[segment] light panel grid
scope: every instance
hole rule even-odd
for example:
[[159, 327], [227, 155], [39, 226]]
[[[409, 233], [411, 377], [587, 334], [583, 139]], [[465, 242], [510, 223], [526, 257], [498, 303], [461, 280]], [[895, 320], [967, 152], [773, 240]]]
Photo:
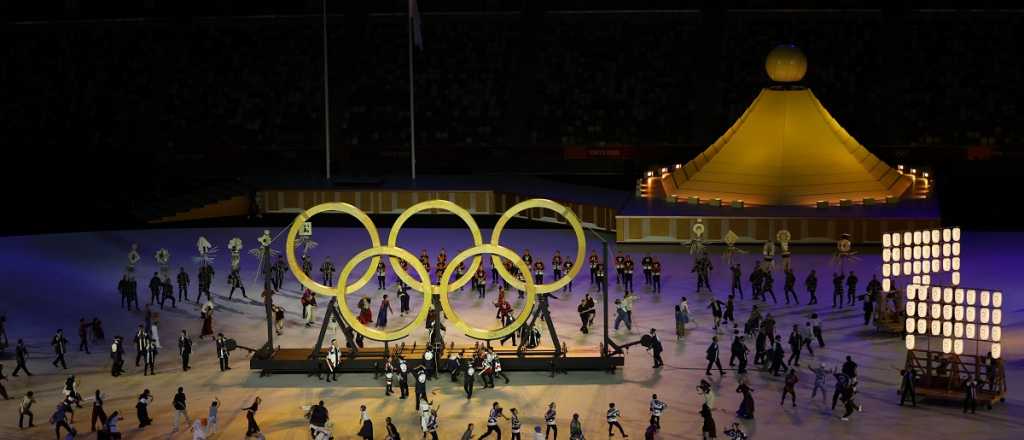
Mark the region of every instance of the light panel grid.
[[994, 358], [1001, 358], [1001, 341], [1003, 292], [995, 289], [973, 288], [951, 285], [910, 284], [906, 285], [904, 302], [906, 317], [905, 329], [906, 333], [905, 344], [908, 350], [925, 346], [941, 350], [945, 353], [963, 354], [965, 348], [976, 350], [978, 354], [984, 354], [987, 348]]
[[961, 265], [960, 246], [961, 232], [959, 226], [950, 228], [935, 228], [887, 233], [882, 236], [883, 247], [882, 254], [882, 288], [884, 292], [891, 292], [896, 281], [907, 278], [914, 284], [931, 284], [936, 275], [949, 274], [949, 283], [955, 286], [960, 284], [960, 269]]

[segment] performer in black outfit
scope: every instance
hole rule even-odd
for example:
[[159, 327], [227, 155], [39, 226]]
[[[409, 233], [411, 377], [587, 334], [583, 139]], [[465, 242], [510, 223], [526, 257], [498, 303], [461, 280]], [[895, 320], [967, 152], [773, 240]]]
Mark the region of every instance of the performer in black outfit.
[[225, 371], [231, 369], [229, 365], [229, 351], [227, 347], [227, 340], [222, 333], [218, 333], [217, 338], [215, 341], [216, 345], [216, 350], [217, 356], [219, 360], [220, 371]]
[[246, 412], [247, 427], [246, 438], [261, 432], [259, 427], [255, 419], [255, 415], [261, 402], [261, 398], [257, 396], [251, 406], [241, 409]]
[[408, 373], [409, 373], [407, 364], [405, 360], [402, 356], [398, 356], [398, 372], [400, 392], [400, 399], [405, 399], [409, 396], [408, 379]]
[[157, 354], [157, 348], [153, 339], [147, 338], [144, 347], [143, 365], [144, 375], [150, 374], [155, 375], [155, 358]]
[[834, 291], [833, 292], [833, 303], [832, 307], [835, 308], [837, 307], [842, 308], [843, 306], [843, 288], [844, 276], [838, 273], [834, 273], [833, 278]]
[[123, 367], [124, 363], [124, 354], [123, 339], [119, 336], [115, 336], [111, 346], [111, 356], [112, 360], [111, 373], [112, 377], [117, 377], [124, 373], [125, 371]]
[[900, 400], [899, 405], [903, 406], [904, 402], [909, 399], [914, 407], [916, 407], [916, 393], [915, 391], [916, 375], [912, 369], [905, 369], [900, 370], [901, 378], [901, 382], [899, 391], [900, 393]]
[[721, 375], [724, 375], [724, 371], [721, 364], [719, 356], [718, 336], [712, 336], [712, 341], [706, 351], [706, 359], [709, 361], [706, 369], [706, 375], [711, 375], [711, 370], [712, 366], [717, 366]]
[[178, 339], [179, 354], [181, 358], [183, 371], [187, 371], [190, 369], [189, 362], [192, 349], [192, 340], [188, 336], [186, 330], [183, 329]]
[[501, 430], [498, 424], [498, 416], [507, 419], [509, 418], [503, 414], [503, 409], [500, 407], [498, 402], [494, 402], [491, 409], [490, 409], [487, 421], [487, 431], [477, 439], [479, 440], [486, 438], [493, 432], [497, 434], [497, 438], [501, 440]]
[[795, 274], [793, 273], [792, 269], [788, 268], [784, 271], [785, 276], [784, 281], [784, 293], [786, 304], [790, 304], [790, 295], [792, 295], [795, 304], [799, 305], [800, 303], [794, 288], [796, 280]]
[[[190, 280], [188, 275], [185, 271], [183, 267], [181, 267], [179, 273], [177, 274], [178, 294], [178, 301], [188, 301], [188, 295], [187, 291]], [[198, 302], [198, 295], [197, 297], [197, 304]]]
[[660, 340], [656, 334], [656, 329], [652, 328], [649, 333], [651, 338], [651, 344], [649, 348], [653, 354], [653, 359], [654, 363], [653, 368], [661, 368], [664, 364], [661, 355], [663, 348]]
[[740, 264], [738, 263], [730, 267], [731, 273], [731, 294], [735, 295], [736, 292], [739, 291], [740, 299], [743, 299], [743, 293], [741, 281], [741, 271]]
[[847, 290], [847, 304], [852, 306], [855, 302], [856, 298], [856, 290], [858, 279], [852, 270], [850, 272], [846, 280]]
[[20, 371], [24, 371], [28, 376], [32, 376], [32, 374], [27, 368], [27, 364], [26, 364], [29, 353], [22, 339], [18, 339], [15, 352], [16, 356], [16, 367], [12, 373], [12, 377], [17, 377], [19, 372]]
[[662, 267], [660, 262], [655, 258], [652, 263], [651, 270], [652, 289], [653, 293], [657, 294], [661, 294], [661, 275]]
[[67, 351], [67, 346], [68, 340], [64, 337], [62, 329], [58, 329], [51, 341], [51, 345], [53, 348], [56, 356], [52, 363], [55, 368], [59, 362], [63, 369], [67, 370], [67, 368], [64, 357]]
[[475, 385], [475, 378], [476, 372], [474, 367], [471, 362], [467, 362], [466, 367], [464, 378], [464, 391], [465, 391], [467, 400], [472, 398], [474, 383]]
[[807, 305], [813, 305], [818, 303], [816, 293], [818, 282], [815, 271], [813, 268], [805, 280], [805, 286], [809, 293], [810, 298]]

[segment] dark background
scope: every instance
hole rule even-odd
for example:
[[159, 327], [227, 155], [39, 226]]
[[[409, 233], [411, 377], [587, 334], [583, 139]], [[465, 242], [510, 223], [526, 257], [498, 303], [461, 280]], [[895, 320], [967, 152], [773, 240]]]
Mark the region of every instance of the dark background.
[[[422, 1], [424, 50], [415, 50], [418, 173], [527, 175], [630, 191], [644, 170], [689, 160], [728, 128], [768, 81], [763, 58], [774, 45], [793, 42], [806, 52], [810, 66], [804, 81], [850, 134], [890, 164], [929, 170], [935, 176], [944, 222], [975, 229], [1020, 229], [1014, 216], [1024, 141], [1024, 42], [1024, 11], [996, 9], [997, 2], [831, 2], [826, 10], [818, 2], [582, 1]], [[324, 179], [323, 33], [320, 1], [37, 0], [4, 3], [0, 103], [8, 208], [4, 234], [138, 226], [152, 206], [215, 187], [241, 191], [263, 187], [369, 184], [380, 178], [409, 175], [408, 45], [406, 1], [327, 1], [332, 183]]]

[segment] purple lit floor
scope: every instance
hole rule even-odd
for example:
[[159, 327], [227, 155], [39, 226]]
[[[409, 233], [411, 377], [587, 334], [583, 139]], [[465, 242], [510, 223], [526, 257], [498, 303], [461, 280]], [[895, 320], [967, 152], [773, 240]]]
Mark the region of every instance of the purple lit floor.
[[[391, 416], [405, 438], [419, 438], [418, 417], [411, 402], [383, 397], [383, 384], [368, 375], [349, 375], [336, 384], [318, 382], [303, 375], [278, 375], [265, 379], [247, 368], [247, 356], [235, 351], [231, 372], [218, 372], [211, 342], [197, 340], [192, 372], [181, 373], [174, 341], [182, 327], [196, 335], [200, 327], [197, 306], [188, 303], [163, 312], [160, 333], [164, 348], [158, 360], [158, 376], [144, 378], [130, 361], [128, 377], [110, 378], [106, 344], [92, 346], [92, 356], [76, 353], [78, 318], [101, 317], [107, 334], [130, 336], [143, 314], [120, 310], [116, 286], [131, 242], [138, 242], [143, 259], [139, 265], [140, 296], [148, 300], [147, 278], [156, 268], [153, 255], [161, 246], [170, 249], [172, 271], [184, 265], [195, 283], [194, 244], [201, 234], [219, 247], [213, 291], [218, 296], [215, 329], [256, 348], [266, 340], [261, 303], [227, 299], [228, 239], [239, 235], [250, 249], [261, 231], [254, 229], [187, 229], [89, 233], [0, 238], [0, 279], [5, 292], [0, 312], [6, 314], [11, 342], [24, 337], [33, 352], [30, 367], [36, 376], [11, 378], [5, 384], [13, 399], [0, 403], [0, 438], [54, 438], [46, 419], [57, 401], [66, 372], [53, 369], [48, 341], [57, 327], [64, 328], [71, 343], [70, 366], [81, 378], [84, 395], [100, 387], [107, 395], [106, 410], [119, 409], [127, 416], [122, 425], [130, 439], [191, 438], [186, 433], [171, 434], [171, 398], [177, 385], [186, 387], [192, 416], [203, 414], [214, 395], [223, 402], [219, 438], [242, 438], [245, 430], [244, 414], [237, 411], [259, 394], [265, 401], [257, 417], [269, 439], [304, 439], [308, 436], [299, 406], [325, 399], [335, 424], [336, 439], [355, 438], [358, 406], [365, 403], [382, 439], [384, 416]], [[757, 418], [743, 424], [755, 438], [969, 438], [974, 439], [1019, 438], [1024, 432], [1024, 412], [1019, 392], [1024, 376], [1024, 300], [1017, 291], [1024, 283], [1017, 270], [1024, 266], [1024, 234], [964, 233], [963, 285], [1004, 289], [1004, 350], [1010, 394], [1005, 404], [965, 417], [957, 407], [934, 405], [898, 408], [895, 389], [905, 352], [901, 338], [877, 336], [861, 323], [859, 308], [833, 312], [829, 305], [831, 248], [795, 247], [794, 265], [801, 283], [809, 268], [818, 269], [822, 304], [818, 306], [769, 306], [784, 330], [813, 312], [823, 313], [827, 347], [804, 361], [836, 366], [848, 354], [860, 364], [862, 411], [846, 423], [809, 396], [813, 376], [804, 369], [798, 388], [798, 408], [779, 407], [780, 380], [754, 370], [749, 374], [757, 404]], [[614, 400], [622, 410], [625, 429], [634, 438], [642, 438], [647, 422], [650, 394], [657, 393], [669, 404], [659, 439], [700, 438], [699, 398], [693, 389], [703, 376], [704, 352], [712, 334], [706, 307], [709, 296], [694, 294], [691, 258], [681, 246], [621, 247], [638, 261], [648, 249], [660, 257], [665, 267], [664, 292], [658, 297], [643, 291], [642, 276], [636, 276], [639, 294], [633, 332], [613, 332], [617, 342], [636, 341], [645, 329], [657, 328], [665, 345], [666, 368], [652, 371], [650, 356], [639, 346], [628, 352], [625, 369], [615, 374], [577, 372], [551, 379], [544, 373], [511, 373], [512, 384], [478, 392], [467, 402], [460, 386], [443, 380], [430, 383], [432, 397], [440, 406], [441, 438], [454, 439], [473, 421], [480, 435], [491, 401], [519, 408], [525, 427], [539, 426], [547, 402], [557, 401], [562, 438], [566, 438], [571, 413], [580, 413], [589, 439], [603, 437], [606, 404]], [[501, 242], [519, 251], [527, 248], [548, 263], [555, 248], [570, 258], [575, 244], [569, 232], [549, 230], [509, 230]], [[570, 347], [598, 345], [601, 332], [580, 335], [575, 306], [589, 285], [585, 269], [577, 279], [575, 292], [552, 302], [559, 333]], [[329, 252], [336, 265], [370, 244], [363, 230], [318, 228], [314, 238], [321, 243], [313, 252], [316, 267]], [[443, 245], [451, 257], [470, 244], [466, 230], [411, 229], [401, 233], [400, 244], [415, 254], [426, 247], [433, 257]], [[289, 311], [287, 328], [277, 344], [288, 347], [311, 347], [317, 332], [300, 325], [297, 282], [287, 275], [284, 293], [276, 298]], [[739, 398], [733, 373], [721, 378], [713, 376], [718, 395], [715, 416], [720, 430], [732, 422]], [[467, 290], [455, 300], [459, 311], [477, 325], [493, 325], [494, 289], [481, 301]], [[17, 401], [28, 389], [37, 392], [36, 429], [19, 431], [15, 423]], [[154, 391], [155, 425], [136, 431], [133, 403], [144, 387]], [[684, 339], [675, 340], [672, 306], [687, 295], [696, 320]], [[863, 285], [879, 267], [879, 248], [863, 248], [856, 269]], [[728, 270], [719, 258], [720, 248], [714, 248], [713, 285], [720, 296], [728, 282]], [[258, 297], [254, 258], [246, 253], [241, 260], [249, 297]], [[88, 409], [77, 414], [75, 427], [88, 433]], [[741, 256], [745, 277], [760, 249]], [[740, 301], [736, 317], [746, 320], [752, 301]], [[371, 284], [361, 292], [374, 298], [374, 312], [381, 295]], [[419, 330], [406, 340], [423, 342], [424, 334]], [[597, 241], [588, 235], [588, 249], [600, 249]], [[5, 357], [7, 376], [15, 362]], [[775, 286], [780, 298], [782, 279], [778, 275]], [[389, 270], [389, 295], [395, 296]], [[393, 316], [392, 328], [404, 322]], [[421, 305], [413, 294], [413, 310]], [[805, 303], [807, 293], [797, 288]], [[622, 297], [615, 288], [610, 296]]]

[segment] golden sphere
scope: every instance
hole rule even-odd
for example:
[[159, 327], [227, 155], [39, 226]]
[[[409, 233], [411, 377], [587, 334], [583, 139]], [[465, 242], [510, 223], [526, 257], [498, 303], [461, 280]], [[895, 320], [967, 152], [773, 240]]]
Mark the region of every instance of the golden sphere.
[[773, 81], [780, 82], [793, 82], [800, 81], [806, 73], [807, 67], [807, 60], [805, 55], [796, 45], [780, 45], [771, 50], [766, 59], [765, 66], [768, 75]]

